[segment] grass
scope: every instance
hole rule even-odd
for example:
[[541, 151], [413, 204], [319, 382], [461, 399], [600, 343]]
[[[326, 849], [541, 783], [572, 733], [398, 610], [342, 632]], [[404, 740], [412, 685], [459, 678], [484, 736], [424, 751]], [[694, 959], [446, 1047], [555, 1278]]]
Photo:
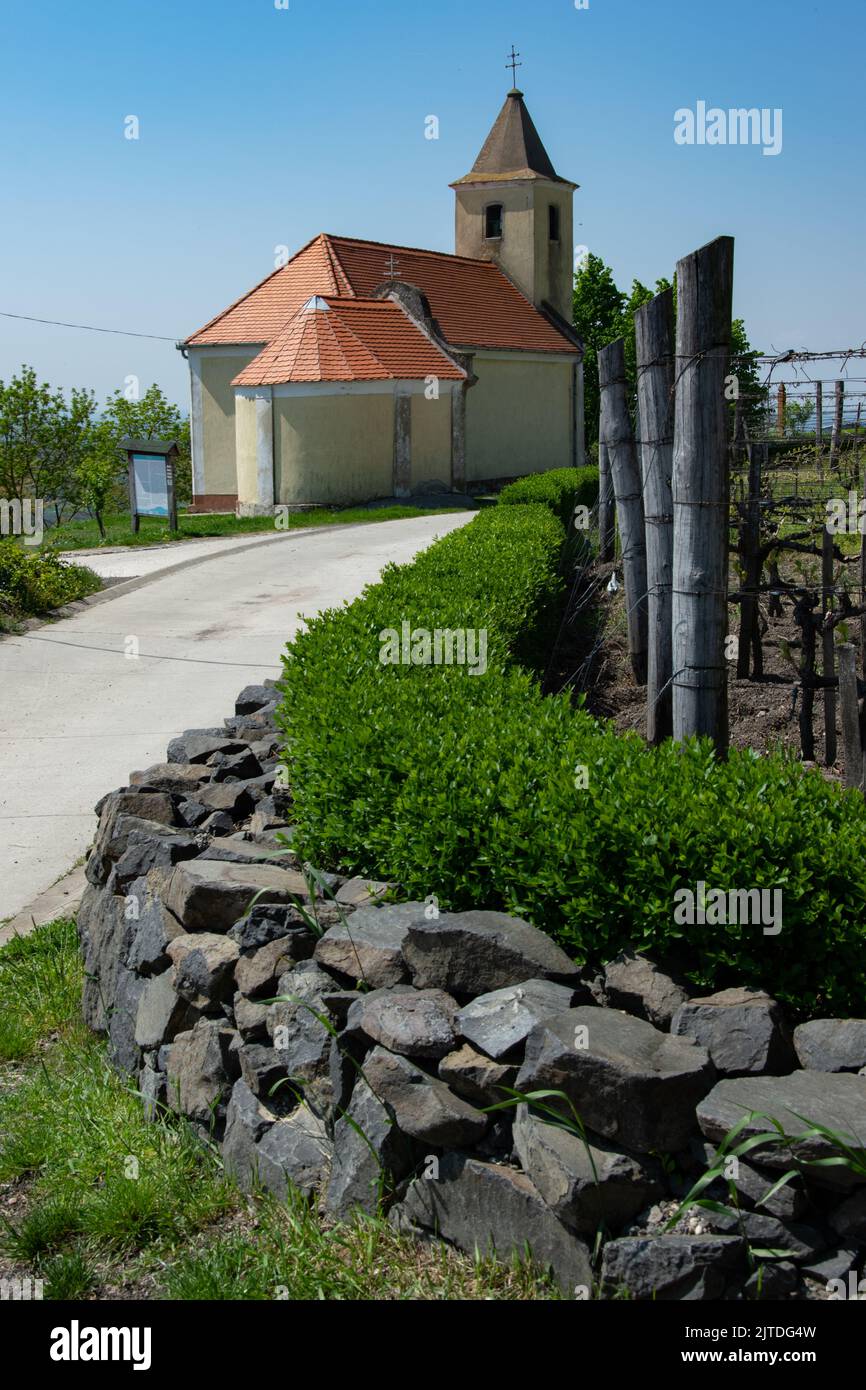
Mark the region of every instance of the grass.
[[135, 1088], [109, 1065], [104, 1046], [80, 1020], [81, 966], [74, 923], [59, 920], [0, 949], [0, 1192], [0, 1276], [24, 1272], [44, 1280], [46, 1299], [135, 1298], [194, 1300], [314, 1299], [403, 1300], [518, 1300], [559, 1298], [550, 1282], [524, 1262], [501, 1263], [460, 1254], [438, 1242], [421, 1243], [392, 1229], [384, 1217], [362, 1217], [340, 1226], [325, 1220], [297, 1194], [284, 1205], [265, 1193], [246, 1197], [224, 1174], [217, 1150], [200, 1143], [181, 1119], [169, 1115], [147, 1124]]
[[[95, 520], [70, 521], [46, 531], [43, 548], [58, 551], [98, 548], [102, 546], [147, 546], [180, 542], [185, 540], [271, 531], [275, 529], [275, 517], [240, 517], [218, 514], [180, 514], [178, 531], [170, 531], [166, 518], [142, 517], [139, 534], [132, 534], [129, 514], [108, 515], [105, 519], [106, 537], [102, 540]], [[321, 509], [281, 517], [281, 529], [298, 529], [320, 526], [367, 523], [441, 514], [454, 509], [425, 510], [410, 506], [396, 506], [378, 508], [356, 507], [339, 510]]]

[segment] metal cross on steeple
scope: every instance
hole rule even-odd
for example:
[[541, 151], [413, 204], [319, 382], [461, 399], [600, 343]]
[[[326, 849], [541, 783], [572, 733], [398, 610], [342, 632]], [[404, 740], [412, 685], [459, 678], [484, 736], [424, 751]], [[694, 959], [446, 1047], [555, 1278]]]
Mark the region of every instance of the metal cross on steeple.
[[397, 277], [397, 273], [400, 269], [399, 263], [397, 261], [393, 252], [391, 252], [389, 256], [389, 263], [387, 267], [387, 272], [389, 280], [395, 280]]
[[516, 52], [513, 43], [510, 57], [510, 61], [506, 65], [506, 67], [511, 67], [513, 74], [513, 84], [516, 89], [516, 71], [518, 67], [523, 66], [523, 63], [516, 61], [520, 58], [520, 54], [517, 50]]

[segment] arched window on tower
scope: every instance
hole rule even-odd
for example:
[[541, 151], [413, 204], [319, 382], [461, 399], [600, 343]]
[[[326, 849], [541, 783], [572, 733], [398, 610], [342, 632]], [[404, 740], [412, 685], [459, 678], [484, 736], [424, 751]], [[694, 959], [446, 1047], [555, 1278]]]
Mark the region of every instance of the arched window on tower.
[[485, 210], [485, 240], [497, 240], [502, 238], [503, 232], [503, 206], [499, 204], [491, 204]]
[[560, 208], [552, 203], [549, 207], [549, 240], [557, 243], [560, 239]]

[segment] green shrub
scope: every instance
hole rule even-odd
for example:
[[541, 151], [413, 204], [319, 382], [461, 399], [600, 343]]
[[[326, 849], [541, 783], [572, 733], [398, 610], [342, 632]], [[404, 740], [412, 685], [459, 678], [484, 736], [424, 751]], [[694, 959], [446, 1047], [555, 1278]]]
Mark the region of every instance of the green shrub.
[[[675, 955], [695, 985], [708, 990], [734, 984], [760, 985], [796, 1007], [857, 1012], [866, 1003], [866, 868], [861, 850], [866, 836], [866, 804], [860, 794], [838, 790], [781, 753], [765, 757], [738, 750], [720, 764], [707, 741], [649, 749], [638, 735], [620, 736], [560, 696], [544, 698], [533, 676], [518, 664], [544, 632], [559, 597], [554, 568], [562, 530], [545, 507], [488, 510], [407, 566], [393, 568], [352, 606], [320, 616], [288, 649], [281, 712], [301, 850], [316, 863], [397, 881], [411, 898], [436, 894], [444, 908], [496, 907], [525, 917], [557, 938], [580, 963], [599, 964], [630, 944], [663, 958]], [[489, 626], [489, 665], [485, 676], [471, 677], [457, 667], [381, 666], [377, 634], [407, 618], [416, 626]], [[761, 925], [681, 926], [674, 924], [675, 891], [702, 882], [719, 889], [782, 889], [782, 933], [765, 937]]]
[[20, 617], [44, 613], [97, 591], [102, 587], [101, 580], [93, 571], [83, 566], [68, 563], [49, 551], [30, 552], [13, 540], [0, 541], [0, 616], [13, 621]]
[[505, 487], [499, 495], [499, 503], [505, 505], [521, 505], [529, 503], [541, 503], [551, 508], [568, 529], [574, 509], [578, 505], [584, 505], [591, 511], [598, 499], [599, 484], [597, 467], [564, 468], [527, 476]]

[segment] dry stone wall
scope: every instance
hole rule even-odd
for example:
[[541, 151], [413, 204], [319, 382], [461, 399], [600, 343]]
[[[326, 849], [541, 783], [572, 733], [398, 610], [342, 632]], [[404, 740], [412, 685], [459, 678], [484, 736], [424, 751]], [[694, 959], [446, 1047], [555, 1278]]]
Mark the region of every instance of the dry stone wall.
[[[820, 1131], [784, 1149], [767, 1143], [730, 1166], [706, 1192], [723, 1210], [690, 1209], [670, 1231], [666, 1225], [695, 1180], [713, 1164], [730, 1128], [752, 1111], [775, 1115], [790, 1135], [803, 1134], [802, 1115], [846, 1134], [866, 1162], [866, 1021], [813, 1019], [792, 1032], [777, 1002], [755, 990], [729, 989], [702, 999], [646, 957], [625, 954], [588, 978], [546, 934], [500, 911], [438, 912], [434, 902], [401, 902], [394, 886], [310, 870], [292, 853], [291, 792], [278, 779], [274, 687], [245, 688], [224, 727], [188, 731], [170, 743], [165, 763], [132, 774], [129, 785], [104, 797], [78, 923], [86, 970], [84, 1016], [105, 1037], [113, 1063], [136, 1080], [147, 1115], [173, 1110], [220, 1147], [226, 1167], [247, 1190], [258, 1183], [283, 1198], [291, 1185], [319, 1199], [327, 1220], [384, 1205], [394, 1223], [425, 1238], [437, 1234], [466, 1251], [532, 1252], [567, 1296], [682, 1299], [819, 1297], [857, 1284], [866, 1251], [866, 1173], [820, 1163], [835, 1151]], [[510, 1093], [557, 1092], [554, 1098], [495, 1109]], [[793, 1161], [799, 1176], [768, 1200], [765, 1195]], [[754, 1118], [743, 1133], [763, 1133], [767, 1120]]]

